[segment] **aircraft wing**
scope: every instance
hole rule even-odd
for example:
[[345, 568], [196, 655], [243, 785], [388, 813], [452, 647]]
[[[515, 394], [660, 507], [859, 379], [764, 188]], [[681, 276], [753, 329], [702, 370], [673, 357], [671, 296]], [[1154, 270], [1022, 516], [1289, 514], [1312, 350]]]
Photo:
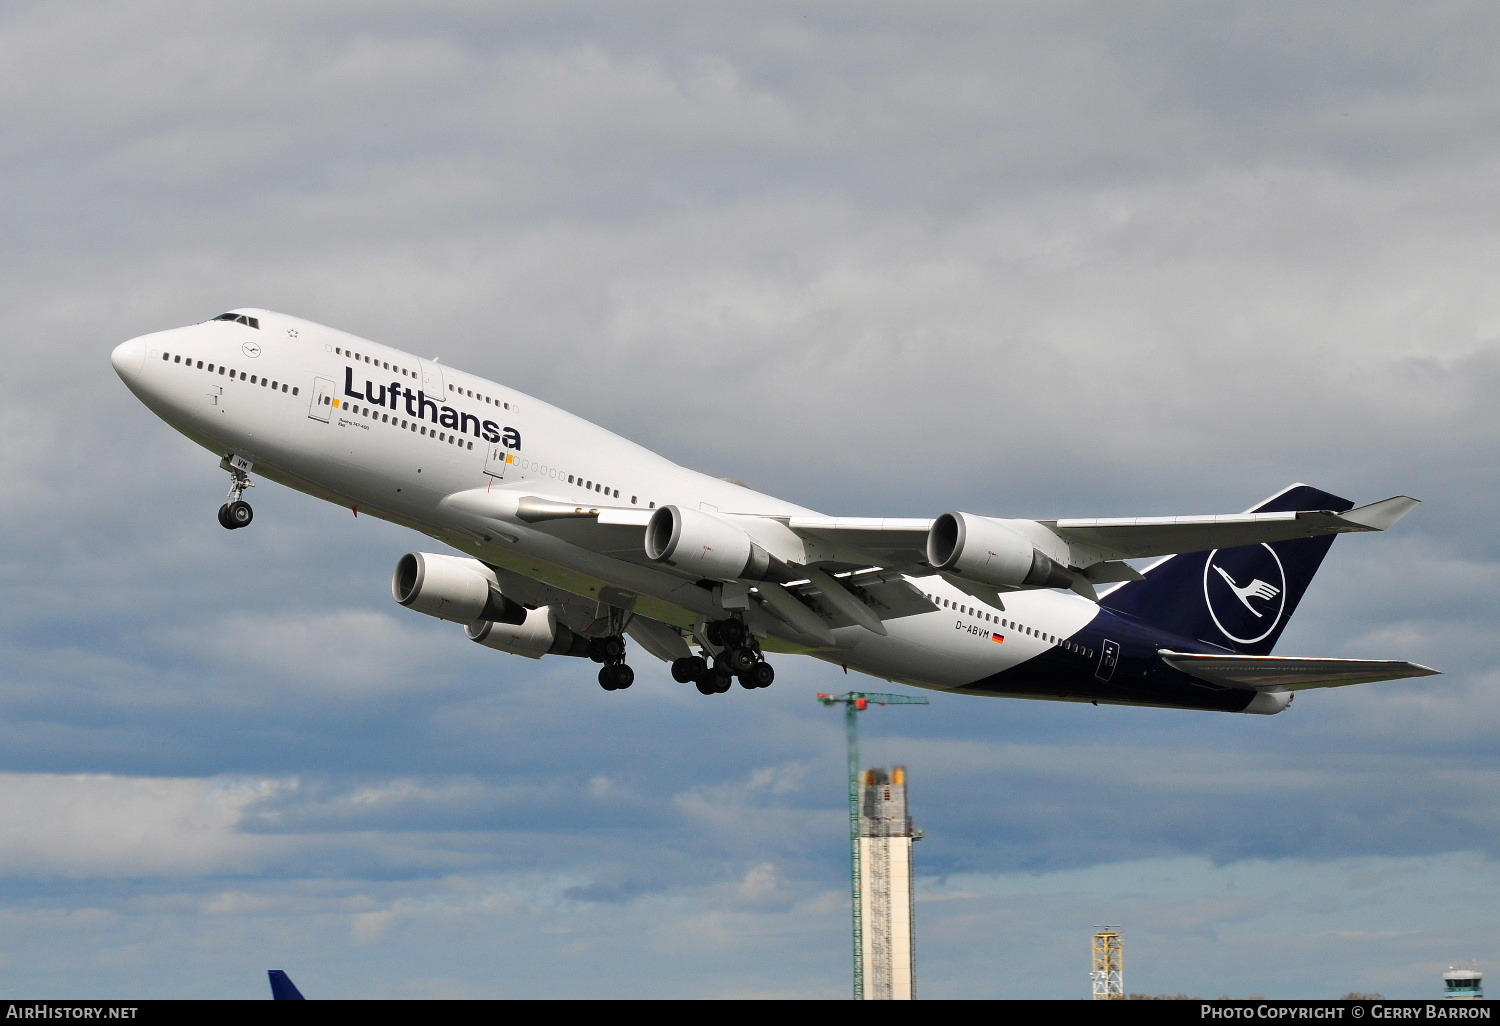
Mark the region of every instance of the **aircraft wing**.
[[1193, 676], [1215, 683], [1240, 688], [1260, 690], [1272, 689], [1293, 691], [1435, 675], [1441, 672], [1420, 664], [1405, 661], [1278, 656], [1230, 655], [1210, 655], [1172, 652], [1164, 650], [1158, 654], [1169, 665]]
[[1410, 496], [1396, 496], [1341, 513], [1330, 511], [1298, 511], [1201, 516], [1094, 519], [1067, 519], [1038, 522], [1066, 541], [1098, 552], [1107, 558], [1126, 559], [1159, 556], [1354, 532], [1384, 531], [1420, 503]]
[[807, 516], [785, 518], [787, 528], [804, 540], [808, 548], [808, 562], [837, 563], [931, 572], [925, 565], [927, 536], [934, 521], [926, 518], [866, 518]]
[[[1032, 540], [1060, 562], [1079, 570], [1101, 563], [1352, 532], [1384, 531], [1420, 503], [1409, 496], [1397, 496], [1341, 513], [1323, 510], [1213, 515], [1096, 519], [1018, 520], [1001, 521]], [[786, 518], [784, 523], [828, 560], [929, 572], [926, 545], [934, 520], [803, 516]], [[1126, 571], [1114, 566], [1108, 572], [1086, 575], [1096, 583], [1130, 578]]]
[[[1354, 532], [1384, 531], [1420, 503], [1409, 496], [1397, 496], [1340, 513], [1324, 510], [1214, 515], [1093, 519], [995, 520], [1031, 541], [1041, 551], [1095, 583], [1130, 579], [1133, 575], [1124, 560]], [[796, 565], [826, 565], [838, 570], [874, 567], [920, 576], [935, 572], [928, 563], [927, 540], [935, 521], [927, 518], [869, 518], [808, 515], [785, 517], [722, 513], [717, 516], [746, 530], [779, 558]], [[458, 511], [491, 520], [517, 519], [550, 530], [601, 552], [628, 557], [639, 553], [639, 540], [654, 511], [643, 509], [585, 505], [539, 497], [479, 490], [452, 495], [444, 503]]]
[[[443, 504], [481, 540], [507, 536], [506, 524], [522, 523], [594, 552], [630, 562], [668, 566], [689, 578], [736, 579], [719, 575], [726, 567], [648, 558], [644, 541], [656, 517], [670, 516], [681, 530], [686, 517], [702, 533], [684, 544], [684, 552], [706, 554], [718, 549], [760, 552], [756, 571], [740, 579], [756, 590], [762, 604], [805, 636], [827, 640], [829, 628], [852, 622], [883, 635], [882, 621], [914, 612], [926, 602], [910, 585], [874, 594], [861, 576], [873, 570], [917, 578], [940, 573], [949, 583], [995, 608], [1004, 609], [1002, 594], [1020, 589], [1062, 587], [1096, 600], [1095, 585], [1139, 578], [1139, 573], [1125, 560], [1344, 533], [1386, 530], [1419, 503], [1402, 495], [1340, 513], [1322, 510], [1138, 518], [1033, 520], [989, 518], [951, 512], [937, 519], [766, 515], [660, 507], [656, 510], [583, 504], [503, 489], [475, 489], [448, 496]], [[931, 540], [943, 535], [946, 555], [932, 553]]]

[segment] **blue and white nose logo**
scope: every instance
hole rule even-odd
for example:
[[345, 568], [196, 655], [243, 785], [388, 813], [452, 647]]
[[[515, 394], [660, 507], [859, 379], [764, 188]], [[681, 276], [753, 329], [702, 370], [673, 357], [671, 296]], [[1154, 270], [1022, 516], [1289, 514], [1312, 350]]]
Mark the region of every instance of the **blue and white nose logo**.
[[1220, 630], [1228, 639], [1243, 644], [1252, 644], [1266, 638], [1278, 625], [1284, 612], [1286, 584], [1285, 573], [1278, 556], [1268, 545], [1215, 551], [1209, 554], [1204, 567], [1204, 594], [1209, 613]]

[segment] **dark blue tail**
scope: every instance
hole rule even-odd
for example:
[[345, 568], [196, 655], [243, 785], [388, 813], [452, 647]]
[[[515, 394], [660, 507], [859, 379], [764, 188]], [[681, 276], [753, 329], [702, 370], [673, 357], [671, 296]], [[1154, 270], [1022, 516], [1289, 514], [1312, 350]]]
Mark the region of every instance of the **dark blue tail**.
[[269, 979], [273, 1000], [306, 1000], [302, 994], [284, 971], [280, 970], [268, 970]]
[[[1100, 605], [1178, 634], [1246, 654], [1262, 655], [1270, 653], [1333, 542], [1333, 535], [1171, 556], [1145, 572], [1145, 580], [1128, 582], [1101, 599]], [[1354, 505], [1351, 501], [1300, 483], [1292, 486], [1247, 512], [1272, 512], [1313, 510], [1347, 511]]]

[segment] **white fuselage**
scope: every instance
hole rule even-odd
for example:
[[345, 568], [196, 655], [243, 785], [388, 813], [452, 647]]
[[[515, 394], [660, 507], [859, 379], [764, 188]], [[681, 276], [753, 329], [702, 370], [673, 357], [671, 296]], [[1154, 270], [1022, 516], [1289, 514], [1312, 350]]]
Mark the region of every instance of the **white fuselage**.
[[[487, 532], [445, 500], [462, 493], [507, 491], [570, 503], [648, 509], [668, 504], [734, 514], [803, 515], [813, 510], [690, 470], [576, 416], [495, 382], [318, 324], [263, 310], [240, 310], [257, 325], [220, 320], [144, 335], [115, 350], [114, 365], [134, 393], [163, 420], [221, 457], [233, 453], [252, 460], [255, 473], [340, 505], [413, 528], [480, 559], [578, 596], [598, 598], [604, 588], [631, 595], [636, 613], [685, 629], [723, 612], [714, 593], [662, 567], [585, 547], [522, 523]], [[1073, 594], [1054, 591], [1020, 592], [1008, 598], [1003, 612], [984, 606], [936, 575], [911, 580], [938, 608], [888, 621], [886, 637], [855, 626], [834, 630], [835, 645], [810, 654], [877, 677], [941, 689], [967, 686], [1056, 648], [1097, 616], [1097, 606]], [[806, 652], [805, 640], [770, 629], [766, 647]]]

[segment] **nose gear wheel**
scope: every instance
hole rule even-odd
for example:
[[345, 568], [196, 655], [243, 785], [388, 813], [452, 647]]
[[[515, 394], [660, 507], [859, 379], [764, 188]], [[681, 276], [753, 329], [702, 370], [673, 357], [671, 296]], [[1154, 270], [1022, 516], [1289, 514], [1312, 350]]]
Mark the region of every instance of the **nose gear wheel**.
[[230, 530], [239, 529], [249, 525], [253, 518], [253, 510], [248, 502], [243, 501], [242, 496], [245, 491], [255, 485], [247, 475], [252, 466], [251, 461], [236, 454], [231, 454], [222, 458], [220, 466], [231, 474], [231, 485], [226, 503], [218, 510], [218, 518], [220, 525]]

